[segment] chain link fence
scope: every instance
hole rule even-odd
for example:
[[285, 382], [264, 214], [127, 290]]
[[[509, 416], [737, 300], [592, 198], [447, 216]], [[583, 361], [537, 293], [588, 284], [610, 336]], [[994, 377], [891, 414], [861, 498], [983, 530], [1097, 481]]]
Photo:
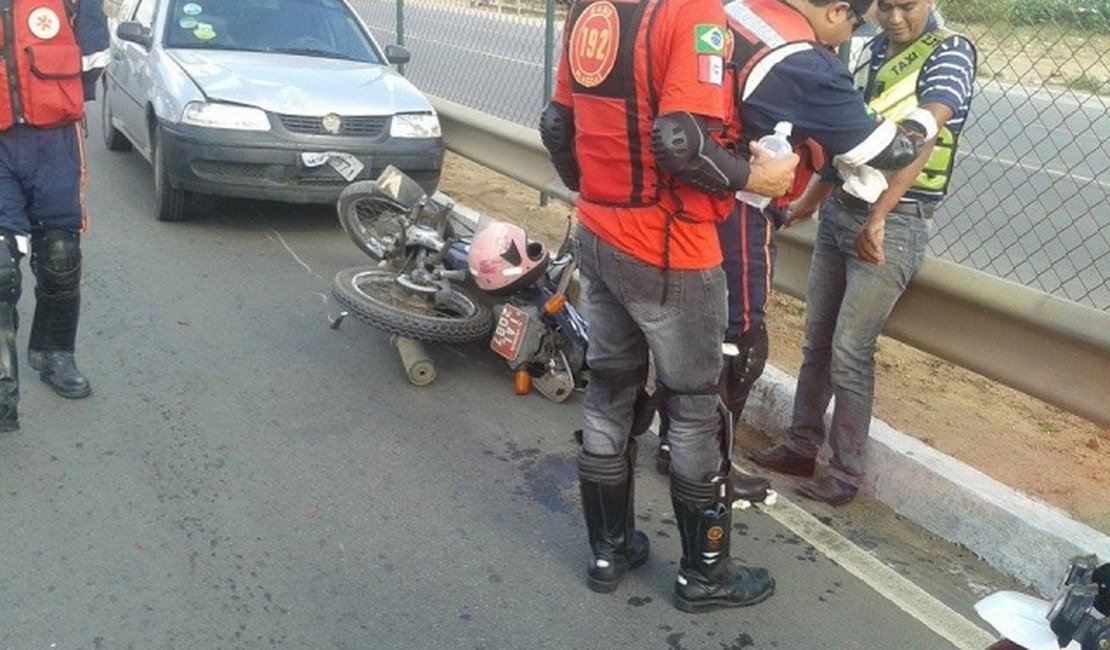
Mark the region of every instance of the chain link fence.
[[1110, 90], [1110, 0], [953, 0], [939, 4], [949, 27], [970, 37], [977, 46], [979, 58], [977, 95], [961, 145], [950, 197], [942, 212], [930, 247], [936, 255], [1104, 310], [1110, 309]]
[[[977, 95], [963, 137], [949, 197], [936, 222], [937, 228], [930, 245], [934, 255], [1102, 310], [1110, 308], [1110, 0], [939, 0], [947, 26], [968, 36], [978, 45], [979, 61]], [[352, 0], [381, 43], [401, 42], [413, 51], [413, 61], [405, 66], [405, 74], [426, 92], [523, 125], [534, 126], [547, 97], [565, 9], [559, 2], [548, 8], [541, 0]]]

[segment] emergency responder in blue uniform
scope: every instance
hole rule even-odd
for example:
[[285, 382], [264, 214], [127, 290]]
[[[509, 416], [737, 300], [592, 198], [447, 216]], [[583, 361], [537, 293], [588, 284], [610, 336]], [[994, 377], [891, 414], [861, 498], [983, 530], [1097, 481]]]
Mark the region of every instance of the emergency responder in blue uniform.
[[[803, 193], [812, 177], [829, 163], [886, 170], [904, 169], [916, 159], [925, 129], [910, 114], [898, 123], [876, 120], [853, 81], [852, 75], [832, 49], [848, 41], [875, 11], [875, 0], [736, 0], [725, 5], [733, 41], [732, 66], [737, 72], [736, 95], [740, 149], [772, 132], [779, 121], [792, 124], [790, 140], [801, 159], [793, 191], [762, 210], [738, 200], [729, 219], [717, 225], [728, 285], [729, 311], [724, 350], [723, 392], [731, 415], [738, 420], [753, 386], [765, 368], [769, 349], [765, 318], [775, 252], [773, 233], [786, 222], [786, 205]], [[669, 470], [669, 444], [665, 437], [667, 424], [664, 418], [656, 468], [663, 474]]]
[[96, 78], [107, 62], [109, 40], [102, 0], [0, 0], [0, 12], [3, 64], [0, 69], [6, 91], [0, 99], [0, 241], [4, 247], [0, 256], [0, 430], [18, 430], [19, 377], [15, 339], [19, 320], [16, 305], [21, 295], [21, 259], [30, 252], [30, 266], [36, 278], [36, 306], [30, 333], [28, 363], [61, 397], [81, 398], [91, 394], [91, 385], [75, 365], [74, 348], [79, 315], [81, 267], [80, 235], [85, 222], [84, 102], [94, 98]]

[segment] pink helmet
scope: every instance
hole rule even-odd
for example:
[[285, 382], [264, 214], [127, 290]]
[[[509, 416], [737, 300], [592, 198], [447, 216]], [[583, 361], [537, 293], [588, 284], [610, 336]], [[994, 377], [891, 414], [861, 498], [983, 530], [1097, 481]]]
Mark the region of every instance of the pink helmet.
[[468, 254], [468, 264], [469, 270], [479, 288], [492, 293], [507, 293], [532, 283], [545, 271], [549, 260], [548, 250], [542, 243], [528, 240], [525, 231], [517, 225], [501, 222], [492, 222], [474, 236]]

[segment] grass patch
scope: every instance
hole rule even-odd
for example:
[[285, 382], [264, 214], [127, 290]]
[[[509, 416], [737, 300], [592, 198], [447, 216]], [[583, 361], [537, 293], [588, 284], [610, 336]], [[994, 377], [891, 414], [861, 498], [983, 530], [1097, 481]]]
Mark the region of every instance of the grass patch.
[[1095, 94], [1101, 94], [1105, 93], [1110, 94], [1110, 83], [1085, 75], [1080, 76], [1068, 82], [1067, 87], [1072, 90], [1080, 92], [1085, 92]]
[[937, 4], [947, 18], [958, 22], [1040, 26], [1049, 25], [1084, 31], [1105, 32], [1110, 24], [1110, 0], [943, 0]]

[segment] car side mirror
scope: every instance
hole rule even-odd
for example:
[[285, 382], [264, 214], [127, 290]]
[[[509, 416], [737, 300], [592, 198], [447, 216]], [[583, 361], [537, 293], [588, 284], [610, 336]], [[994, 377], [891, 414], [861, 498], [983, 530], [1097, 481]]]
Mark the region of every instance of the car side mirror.
[[405, 64], [411, 61], [411, 53], [406, 47], [395, 44], [388, 44], [385, 49], [386, 60], [391, 64]]
[[147, 49], [151, 48], [152, 42], [151, 34], [149, 30], [137, 22], [121, 22], [116, 29], [116, 36], [122, 40], [135, 43]]

